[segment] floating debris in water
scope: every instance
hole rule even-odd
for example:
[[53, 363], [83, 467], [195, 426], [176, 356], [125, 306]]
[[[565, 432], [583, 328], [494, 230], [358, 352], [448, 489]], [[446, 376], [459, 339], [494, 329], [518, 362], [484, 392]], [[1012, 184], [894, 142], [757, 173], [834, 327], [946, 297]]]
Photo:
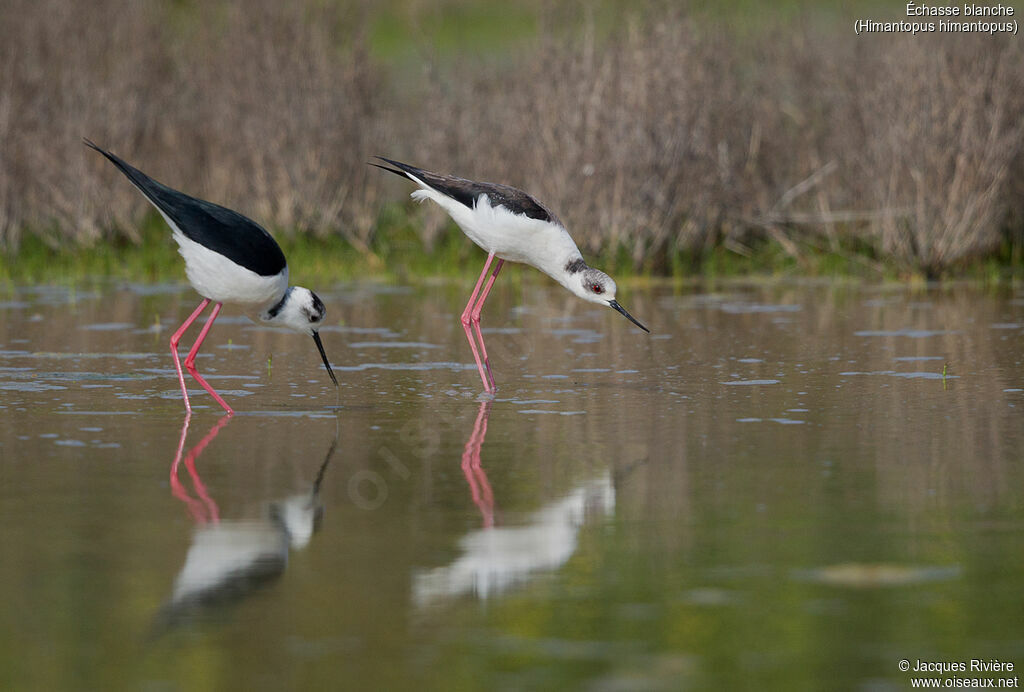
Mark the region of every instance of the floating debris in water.
[[814, 582], [833, 586], [855, 588], [869, 588], [899, 586], [935, 581], [943, 581], [960, 577], [962, 569], [958, 566], [926, 566], [904, 565], [896, 563], [844, 563], [815, 569], [795, 570], [792, 575], [796, 580]]

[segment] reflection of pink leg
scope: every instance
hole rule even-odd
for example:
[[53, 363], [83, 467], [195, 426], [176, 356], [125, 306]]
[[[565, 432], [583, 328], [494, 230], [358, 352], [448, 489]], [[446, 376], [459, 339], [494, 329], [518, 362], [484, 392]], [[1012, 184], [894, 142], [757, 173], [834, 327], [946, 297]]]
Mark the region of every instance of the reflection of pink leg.
[[470, 487], [472, 498], [483, 517], [483, 524], [486, 529], [494, 526], [494, 501], [493, 492], [485, 472], [481, 465], [481, 450], [487, 431], [487, 424], [491, 402], [482, 402], [475, 422], [473, 431], [466, 443], [462, 459], [462, 470]]
[[210, 316], [204, 325], [197, 339], [185, 360], [185, 367], [201, 386], [214, 397], [214, 398], [225, 410], [228, 414], [233, 415], [233, 411], [230, 407], [210, 385], [205, 380], [198, 372], [195, 366], [195, 358], [201, 345], [211, 328], [222, 307], [222, 303], [216, 303], [212, 311]]
[[474, 289], [461, 316], [461, 321], [468, 341], [469, 341], [480, 376], [484, 385], [485, 391], [491, 392], [492, 388], [488, 379], [475, 342], [471, 329], [471, 318], [474, 304], [481, 287], [490, 267], [494, 254], [490, 253], [487, 258], [486, 262]]
[[172, 465], [170, 475], [170, 484], [173, 495], [184, 502], [193, 518], [198, 524], [204, 524], [208, 521], [215, 523], [219, 522], [219, 510], [215, 502], [210, 496], [195, 467], [195, 462], [198, 457], [231, 418], [231, 414], [222, 416], [201, 441], [189, 451], [184, 460], [186, 468], [191, 478], [193, 486], [199, 499], [191, 498], [178, 479], [178, 468], [182, 460], [182, 454], [191, 415], [186, 415], [175, 459]]
[[482, 309], [484, 303], [505, 260], [499, 259], [472, 312], [470, 318], [478, 340], [486, 373], [490, 383], [490, 391], [495, 391], [496, 387], [490, 367], [489, 360], [480, 326]]
[[[187, 413], [191, 414], [191, 408], [188, 396], [181, 366], [177, 350], [180, 340], [184, 333], [198, 317], [210, 302], [210, 299], [204, 299], [194, 311], [171, 337], [170, 342], [171, 351], [175, 364], [178, 378], [186, 407]], [[188, 420], [186, 419], [186, 429]]]
[[193, 519], [199, 523], [205, 523], [205, 518], [202, 507], [194, 500], [189, 496], [187, 492], [181, 484], [178, 475], [178, 468], [180, 464], [191, 416], [189, 411], [185, 417], [176, 453], [175, 458], [170, 471], [170, 484], [172, 495], [185, 502]]

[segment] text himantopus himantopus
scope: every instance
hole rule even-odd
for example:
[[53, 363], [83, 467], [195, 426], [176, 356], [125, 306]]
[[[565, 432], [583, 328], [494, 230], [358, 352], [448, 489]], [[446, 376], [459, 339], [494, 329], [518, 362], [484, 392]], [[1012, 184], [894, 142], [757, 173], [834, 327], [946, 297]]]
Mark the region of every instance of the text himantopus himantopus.
[[186, 409], [192, 412], [177, 350], [178, 344], [184, 333], [212, 301], [216, 304], [185, 360], [185, 367], [196, 380], [230, 414], [232, 409], [198, 372], [195, 366], [195, 357], [224, 303], [234, 303], [256, 312], [262, 321], [283, 326], [312, 336], [332, 381], [338, 385], [318, 333], [326, 310], [318, 296], [306, 288], [288, 285], [288, 267], [281, 249], [267, 231], [253, 221], [230, 209], [190, 196], [159, 183], [114, 155], [86, 139], [85, 144], [104, 155], [129, 179], [159, 212], [170, 226], [186, 266], [186, 275], [193, 287], [204, 299], [172, 336], [170, 344]]
[[[461, 318], [486, 392], [494, 392], [495, 385], [480, 327], [482, 307], [505, 261], [522, 262], [541, 270], [580, 298], [615, 309], [644, 331], [649, 332], [616, 301], [616, 284], [610, 276], [587, 265], [576, 245], [559, 219], [532, 196], [514, 187], [486, 182], [476, 182], [453, 176], [441, 175], [383, 157], [375, 157], [394, 167], [371, 164], [412, 181], [421, 187], [411, 194], [416, 201], [432, 200], [442, 207], [473, 242], [489, 254]], [[496, 256], [498, 260], [485, 286], [484, 280]], [[479, 342], [479, 352], [471, 329]]]

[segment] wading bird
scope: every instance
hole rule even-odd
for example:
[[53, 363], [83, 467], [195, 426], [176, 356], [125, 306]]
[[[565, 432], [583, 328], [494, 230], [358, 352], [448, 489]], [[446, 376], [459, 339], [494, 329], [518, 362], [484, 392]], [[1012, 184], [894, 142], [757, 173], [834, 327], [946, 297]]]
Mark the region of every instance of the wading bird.
[[186, 266], [186, 275], [192, 286], [204, 299], [171, 337], [170, 345], [187, 412], [191, 410], [178, 352], [178, 344], [184, 333], [212, 301], [216, 304], [185, 360], [185, 367], [200, 385], [231, 415], [233, 410], [199, 373], [195, 366], [195, 357], [225, 302], [239, 304], [256, 313], [261, 321], [282, 326], [312, 336], [333, 384], [338, 384], [317, 332], [325, 316], [325, 308], [318, 296], [306, 288], [288, 285], [288, 268], [283, 252], [267, 231], [253, 221], [230, 209], [190, 196], [159, 183], [113, 154], [86, 139], [85, 144], [105, 156], [119, 169], [157, 210], [170, 226]]
[[[576, 245], [559, 219], [532, 196], [514, 187], [486, 182], [476, 182], [453, 176], [441, 175], [383, 157], [375, 157], [391, 166], [370, 164], [412, 181], [421, 187], [410, 195], [417, 201], [433, 200], [446, 211], [468, 237], [488, 254], [483, 270], [461, 316], [461, 321], [472, 350], [486, 392], [495, 392], [495, 385], [480, 327], [482, 307], [505, 261], [525, 263], [540, 270], [582, 299], [614, 308], [644, 332], [650, 332], [616, 302], [616, 284], [610, 276], [587, 265]], [[485, 286], [484, 281], [495, 257], [499, 258]], [[480, 344], [478, 350], [471, 328]]]

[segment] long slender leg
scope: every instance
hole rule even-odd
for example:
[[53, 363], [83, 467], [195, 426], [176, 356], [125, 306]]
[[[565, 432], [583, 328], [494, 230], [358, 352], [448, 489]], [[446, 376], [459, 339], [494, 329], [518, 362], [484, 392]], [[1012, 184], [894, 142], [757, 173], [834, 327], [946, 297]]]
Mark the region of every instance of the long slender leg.
[[[205, 298], [194, 311], [171, 337], [170, 342], [170, 346], [175, 365], [178, 378], [186, 407], [187, 413], [191, 414], [191, 408], [188, 396], [181, 366], [177, 350], [179, 342], [184, 333], [198, 317], [211, 301]], [[188, 422], [186, 418], [186, 428]]]
[[484, 303], [504, 263], [504, 259], [499, 259], [472, 312], [470, 318], [478, 340], [486, 373], [489, 379], [492, 392], [496, 390], [496, 386], [490, 366], [489, 359], [480, 326], [482, 309]]
[[470, 345], [482, 381], [484, 385], [485, 391], [489, 392], [493, 391], [491, 385], [486, 375], [471, 329], [471, 318], [472, 310], [478, 294], [492, 262], [494, 254], [490, 253], [487, 258], [486, 262], [474, 289], [461, 316], [461, 322]]
[[185, 360], [185, 367], [196, 380], [225, 410], [229, 415], [234, 413], [230, 407], [222, 398], [206, 381], [199, 373], [195, 365], [195, 358], [201, 345], [211, 328], [222, 307], [222, 303], [215, 304], [210, 316], [204, 325], [197, 339]]

